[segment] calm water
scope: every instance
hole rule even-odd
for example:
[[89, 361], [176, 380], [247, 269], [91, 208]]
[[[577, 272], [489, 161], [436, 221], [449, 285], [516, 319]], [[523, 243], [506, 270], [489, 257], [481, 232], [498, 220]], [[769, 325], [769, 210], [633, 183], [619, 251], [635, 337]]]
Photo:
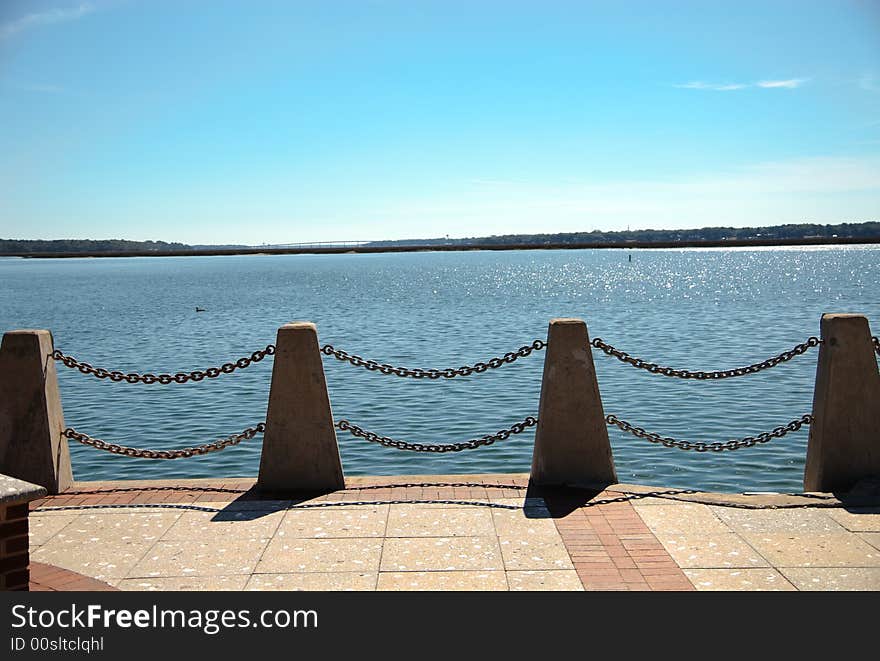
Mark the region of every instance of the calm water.
[[[217, 365], [273, 343], [277, 328], [287, 321], [308, 320], [318, 324], [319, 340], [370, 358], [411, 367], [455, 367], [502, 354], [545, 335], [550, 317], [585, 318], [591, 333], [631, 353], [663, 364], [694, 369], [728, 368], [762, 360], [816, 334], [822, 312], [866, 313], [876, 334], [880, 328], [880, 246], [838, 248], [632, 251], [632, 263], [621, 250], [437, 253], [321, 256], [257, 256], [40, 260], [0, 259], [0, 329], [49, 328], [62, 351], [99, 366], [126, 371], [176, 372]], [[324, 358], [334, 415], [384, 435], [419, 442], [456, 442], [496, 431], [537, 412], [544, 353], [540, 352], [497, 370], [461, 379], [430, 381], [385, 376]], [[66, 423], [95, 437], [139, 447], [173, 448], [223, 437], [264, 420], [272, 365], [271, 357], [242, 371], [193, 384], [151, 385], [104, 382], [58, 365]], [[725, 440], [768, 430], [810, 411], [817, 350], [760, 374], [717, 382], [693, 382], [652, 375], [597, 353], [595, 357], [605, 410], [655, 432], [689, 440]], [[724, 491], [801, 490], [807, 430], [761, 446], [722, 454], [694, 454], [649, 444], [611, 429], [610, 434], [620, 481]], [[441, 457], [386, 449], [340, 433], [340, 449], [346, 474], [424, 474], [528, 471], [533, 441], [532, 430], [490, 447]], [[170, 462], [127, 459], [73, 444], [71, 451], [76, 479], [257, 475], [261, 442], [259, 437], [219, 454]]]

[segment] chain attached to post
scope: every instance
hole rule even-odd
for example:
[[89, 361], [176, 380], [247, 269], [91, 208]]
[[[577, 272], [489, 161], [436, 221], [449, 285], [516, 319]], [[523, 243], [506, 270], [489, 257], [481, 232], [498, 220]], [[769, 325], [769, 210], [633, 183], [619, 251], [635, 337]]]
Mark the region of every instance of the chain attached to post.
[[458, 368], [432, 369], [397, 367], [370, 359], [365, 359], [360, 356], [350, 354], [329, 344], [323, 346], [321, 350], [325, 355], [332, 356], [341, 361], [346, 361], [355, 366], [362, 367], [371, 371], [378, 371], [383, 374], [403, 377], [437, 379], [442, 378], [453, 378], [459, 376], [468, 376], [474, 373], [482, 373], [491, 368], [497, 368], [515, 361], [519, 358], [528, 356], [534, 351], [538, 351], [546, 348], [546, 341], [536, 340], [529, 345], [524, 346], [514, 352], [508, 352], [502, 357], [495, 357], [483, 362], [478, 362], [471, 366], [463, 366]]
[[115, 382], [125, 381], [129, 383], [161, 384], [182, 383], [189, 381], [200, 381], [206, 378], [215, 378], [222, 374], [228, 374], [238, 369], [244, 369], [253, 363], [261, 361], [266, 356], [275, 354], [275, 346], [270, 344], [265, 349], [255, 351], [249, 356], [240, 358], [234, 362], [228, 362], [219, 367], [210, 367], [203, 370], [196, 370], [189, 372], [179, 372], [173, 375], [164, 373], [158, 375], [150, 374], [126, 373], [116, 370], [109, 370], [99, 367], [94, 367], [88, 363], [79, 361], [71, 356], [67, 356], [57, 349], [52, 352], [51, 357], [62, 362], [66, 367], [78, 369], [82, 374], [90, 374], [100, 379], [108, 378]]
[[872, 341], [875, 353], [879, 354], [880, 356], [880, 339], [876, 336], [872, 336]]
[[510, 428], [502, 430], [494, 434], [482, 436], [481, 438], [459, 443], [429, 445], [396, 440], [370, 432], [344, 419], [339, 421], [334, 426], [340, 430], [346, 431], [355, 436], [383, 446], [401, 450], [436, 453], [457, 452], [469, 449], [475, 449], [482, 446], [490, 445], [497, 441], [505, 440], [513, 434], [520, 434], [526, 429], [537, 424], [537, 418], [529, 415], [521, 422], [515, 423]]
[[666, 447], [699, 452], [714, 451], [712, 452], [730, 451], [769, 442], [774, 438], [780, 438], [791, 432], [796, 432], [804, 425], [809, 425], [814, 421], [811, 414], [805, 414], [798, 419], [791, 421], [787, 425], [777, 427], [769, 432], [763, 432], [753, 437], [748, 437], [738, 440], [732, 440], [725, 442], [689, 442], [661, 436], [634, 425], [613, 415], [606, 415], [606, 424], [614, 425], [638, 438], [642, 438], [652, 443], [658, 443]]
[[106, 442], [102, 440], [94, 438], [70, 428], [65, 429], [62, 433], [64, 437], [101, 450], [130, 457], [153, 459], [170, 459], [187, 458], [197, 455], [203, 455], [224, 449], [250, 439], [265, 431], [265, 423], [262, 422], [241, 432], [213, 442], [193, 447], [171, 450], [139, 449]]
[[[515, 351], [467, 366], [441, 369], [427, 368], [409, 368], [382, 363], [353, 354], [327, 344], [320, 348], [322, 353], [355, 366], [387, 375], [420, 379], [425, 378], [433, 380], [478, 374], [509, 364], [536, 351], [544, 350], [548, 343], [538, 339]], [[81, 373], [117, 382], [154, 384], [183, 383], [217, 377], [244, 368], [275, 353], [275, 346], [270, 344], [264, 349], [220, 366], [172, 374], [128, 373], [94, 366], [67, 355], [57, 349], [52, 352], [51, 357], [62, 362], [66, 367], [78, 369]], [[752, 374], [778, 365], [819, 345], [822, 341], [814, 336], [778, 355], [748, 366], [718, 371], [694, 371], [663, 366], [635, 357], [605, 342], [600, 338], [593, 338], [591, 345], [627, 364], [657, 374], [685, 379], [712, 380]], [[872, 338], [875, 351], [880, 355], [880, 340], [876, 336]]]
[[605, 342], [600, 338], [594, 338], [591, 342], [592, 346], [601, 349], [604, 353], [632, 366], [656, 374], [661, 374], [665, 376], [699, 380], [722, 379], [756, 373], [776, 366], [806, 352], [810, 348], [818, 346], [823, 341], [816, 337], [810, 337], [804, 342], [795, 346], [791, 349], [760, 362], [743, 367], [716, 371], [693, 371], [661, 366], [639, 358], [635, 358]]

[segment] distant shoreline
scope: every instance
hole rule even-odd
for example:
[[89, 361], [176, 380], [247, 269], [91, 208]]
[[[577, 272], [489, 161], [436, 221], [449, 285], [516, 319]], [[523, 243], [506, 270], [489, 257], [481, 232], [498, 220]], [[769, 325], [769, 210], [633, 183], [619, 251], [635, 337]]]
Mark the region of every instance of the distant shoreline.
[[41, 259], [52, 258], [150, 257], [254, 255], [259, 254], [283, 255], [288, 254], [323, 254], [429, 252], [541, 250], [623, 249], [628, 248], [649, 249], [701, 248], [769, 247], [800, 246], [880, 244], [880, 236], [872, 237], [844, 237], [834, 238], [820, 237], [781, 239], [767, 239], [668, 241], [653, 242], [645, 241], [563, 243], [481, 244], [326, 247], [205, 249], [128, 251], [40, 252], [18, 252], [0, 253], [0, 257], [15, 257]]

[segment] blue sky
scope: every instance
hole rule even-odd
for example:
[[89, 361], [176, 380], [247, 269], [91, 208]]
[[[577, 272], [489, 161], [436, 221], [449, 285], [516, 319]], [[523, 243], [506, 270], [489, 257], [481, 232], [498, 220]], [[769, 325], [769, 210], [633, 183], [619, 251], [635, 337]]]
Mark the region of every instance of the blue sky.
[[668, 227], [880, 220], [880, 3], [876, 2], [465, 2], [322, 2], [110, 0], [0, 0], [0, 238], [118, 238], [250, 244]]

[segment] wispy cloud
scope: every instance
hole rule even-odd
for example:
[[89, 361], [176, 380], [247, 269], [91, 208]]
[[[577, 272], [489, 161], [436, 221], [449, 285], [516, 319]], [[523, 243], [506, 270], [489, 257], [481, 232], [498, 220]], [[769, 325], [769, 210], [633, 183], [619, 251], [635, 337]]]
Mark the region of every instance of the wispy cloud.
[[766, 89], [779, 88], [783, 88], [792, 89], [800, 86], [810, 79], [804, 78], [791, 78], [793, 79], [775, 80], [766, 80], [753, 83], [708, 83], [701, 81], [693, 81], [681, 84], [674, 84], [673, 87], [684, 89], [689, 89], [715, 91], [732, 91], [753, 88], [762, 88]]
[[794, 79], [776, 80], [767, 80], [756, 83], [756, 86], [762, 88], [786, 88], [791, 89], [799, 87], [809, 79], [801, 78], [792, 78]]
[[700, 81], [693, 81], [688, 83], [672, 85], [675, 87], [686, 89], [711, 90], [714, 91], [732, 91], [746, 88], [749, 85], [736, 83], [720, 84], [707, 83]]
[[862, 90], [872, 92], [880, 91], [880, 83], [874, 75], [873, 73], [865, 73], [858, 79], [857, 84]]
[[57, 8], [25, 15], [0, 25], [0, 39], [6, 38], [29, 29], [45, 25], [76, 20], [95, 11], [97, 7], [91, 3], [81, 3], [75, 6], [66, 8]]

